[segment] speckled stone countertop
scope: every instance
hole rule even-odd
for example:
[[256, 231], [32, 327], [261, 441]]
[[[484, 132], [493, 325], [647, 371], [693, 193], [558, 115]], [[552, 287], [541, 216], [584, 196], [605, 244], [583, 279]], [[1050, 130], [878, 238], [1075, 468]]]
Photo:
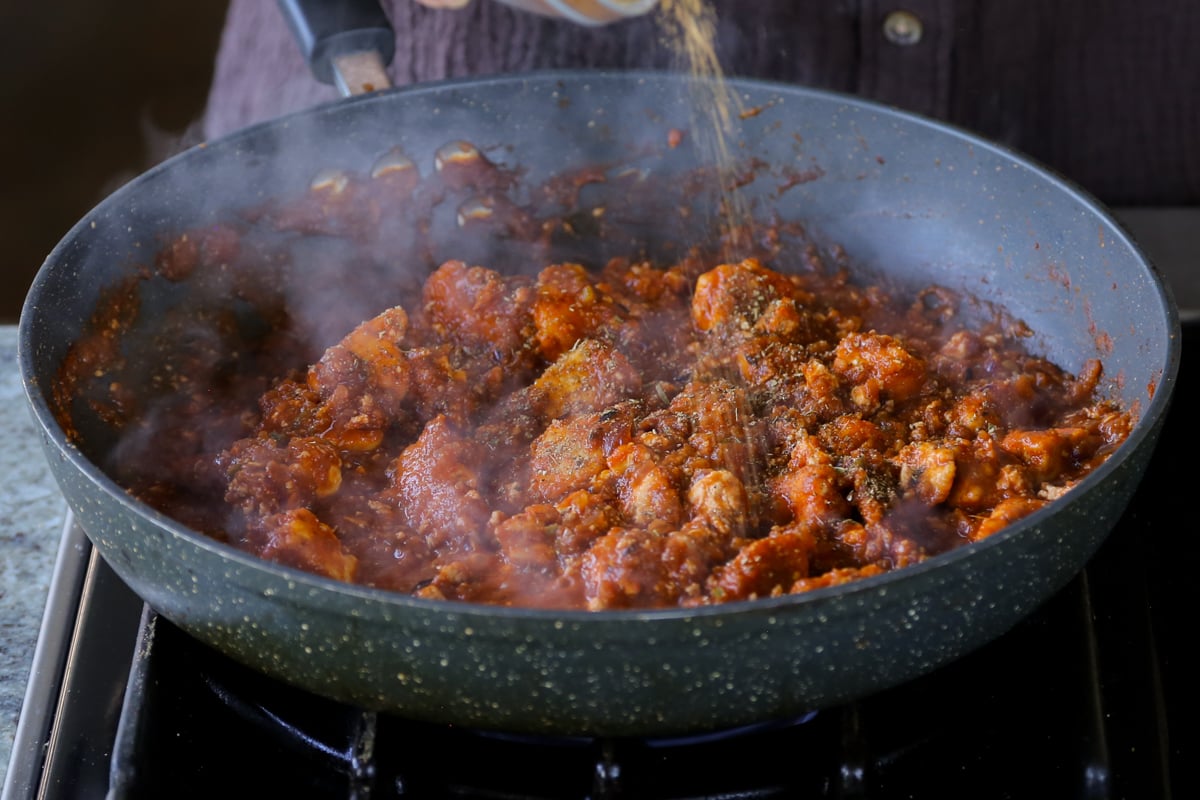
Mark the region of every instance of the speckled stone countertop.
[[68, 510], [44, 457], [36, 429], [23, 392], [16, 356], [17, 328], [12, 325], [0, 326], [0, 467], [4, 487], [0, 495], [0, 786], [7, 773], [15, 734], [60, 541]]

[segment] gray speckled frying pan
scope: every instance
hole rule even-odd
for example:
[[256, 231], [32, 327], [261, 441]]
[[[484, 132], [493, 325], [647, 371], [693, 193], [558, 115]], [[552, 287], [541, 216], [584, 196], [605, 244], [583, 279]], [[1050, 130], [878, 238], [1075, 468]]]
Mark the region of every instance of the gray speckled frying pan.
[[[758, 207], [804, 223], [812, 236], [843, 244], [853, 262], [907, 282], [946, 284], [1001, 303], [1033, 329], [1032, 347], [1073, 372], [1089, 357], [1103, 359], [1107, 394], [1137, 408], [1141, 419], [1117, 454], [1064, 497], [988, 539], [901, 571], [811, 593], [691, 610], [568, 613], [434, 602], [348, 585], [259, 560], [199, 534], [133, 500], [101, 467], [111, 443], [95, 420], [80, 419], [82, 443], [67, 442], [47, 396], [69, 345], [80, 335], [102, 291], [146, 259], [157, 234], [175, 232], [276, 195], [304, 192], [318, 166], [366, 172], [379, 154], [399, 145], [423, 173], [430, 170], [436, 150], [450, 140], [471, 140], [498, 162], [519, 165], [529, 187], [573, 166], [636, 161], [642, 194], [673, 185], [702, 159], [691, 137], [675, 148], [662, 147], [670, 130], [693, 127], [685, 79], [662, 73], [554, 73], [460, 81], [360, 95], [252, 128], [181, 154], [117, 190], [76, 225], [49, 256], [30, 291], [20, 323], [20, 366], [53, 471], [82, 526], [113, 569], [158, 612], [195, 637], [257, 670], [321, 694], [414, 718], [525, 732], [658, 735], [714, 729], [793, 715], [890, 687], [936, 668], [1003, 634], [1079, 571], [1119, 518], [1151, 454], [1175, 383], [1180, 351], [1178, 313], [1156, 270], [1096, 201], [1023, 157], [949, 127], [846, 96], [748, 80], [733, 83], [750, 113], [737, 123], [736, 153], [766, 166], [746, 190]], [[452, 218], [432, 231], [431, 261], [458, 254], [457, 244], [498, 248], [465, 255], [486, 264], [514, 244], [462, 236]], [[142, 286], [145, 315], [190, 298], [181, 286], [151, 279]], [[579, 203], [617, 208], [631, 200], [627, 183], [615, 181], [582, 191]], [[652, 250], [658, 221], [641, 219], [617, 249], [644, 241]]]

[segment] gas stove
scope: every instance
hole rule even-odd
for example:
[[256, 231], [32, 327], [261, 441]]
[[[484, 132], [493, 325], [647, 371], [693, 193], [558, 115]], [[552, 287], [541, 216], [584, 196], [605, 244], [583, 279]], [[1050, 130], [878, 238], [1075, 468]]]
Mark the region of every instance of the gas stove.
[[1187, 645], [1194, 629], [1191, 574], [1199, 549], [1185, 502], [1200, 436], [1188, 415], [1200, 398], [1193, 348], [1200, 337], [1200, 324], [1184, 325], [1184, 358], [1172, 411], [1148, 472], [1124, 517], [1093, 559], [1073, 581], [1004, 636], [934, 673], [842, 706], [744, 728], [688, 738], [642, 739], [545, 738], [438, 725], [370, 712], [317, 697], [248, 670], [194, 640], [140, 602], [90, 547], [78, 525], [66, 527], [10, 777], [11, 800], [30, 798], [174, 798], [228, 796], [331, 798], [854, 798], [1183, 798], [1199, 796], [1200, 784], [1186, 763], [1194, 742], [1197, 660]]

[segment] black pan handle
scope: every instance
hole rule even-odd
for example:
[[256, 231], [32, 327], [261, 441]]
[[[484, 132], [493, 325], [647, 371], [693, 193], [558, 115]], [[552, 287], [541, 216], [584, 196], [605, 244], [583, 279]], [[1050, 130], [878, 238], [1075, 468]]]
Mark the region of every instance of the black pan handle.
[[347, 96], [388, 87], [390, 83], [384, 67], [391, 62], [395, 51], [394, 31], [389, 19], [377, 0], [277, 0], [279, 5], [312, 72], [319, 81], [337, 86], [342, 95]]

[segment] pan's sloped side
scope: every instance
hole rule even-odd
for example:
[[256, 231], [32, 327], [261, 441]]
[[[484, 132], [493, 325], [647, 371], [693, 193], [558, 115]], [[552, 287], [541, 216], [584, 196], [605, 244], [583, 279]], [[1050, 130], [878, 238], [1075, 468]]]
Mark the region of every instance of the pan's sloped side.
[[[608, 219], [602, 241], [581, 236], [556, 240], [551, 251], [509, 238], [466, 236], [453, 203], [440, 210], [421, 252], [398, 254], [396, 261], [418, 272], [449, 257], [490, 265], [533, 263], [565, 252], [599, 261], [609, 254], [671, 250], [685, 218], [693, 230], [712, 230], [715, 202], [704, 194], [682, 197], [692, 210], [676, 214], [686, 176], [706, 160], [695, 136], [676, 146], [672, 131], [695, 130], [684, 79], [671, 75], [567, 73], [456, 82], [347, 100], [257, 127], [181, 155], [116, 192], [73, 229], [49, 258], [31, 292], [21, 321], [20, 364], [53, 471], [82, 526], [116, 572], [160, 613], [196, 637], [263, 672], [327, 696], [414, 717], [500, 729], [546, 733], [667, 734], [712, 729], [796, 714], [909, 680], [1003, 633], [1078, 572], [1116, 522], [1141, 477], [1165, 415], [1179, 362], [1178, 317], [1160, 277], [1104, 211], [1084, 194], [1021, 157], [949, 128], [843, 96], [754, 82], [734, 84], [748, 108], [734, 140], [736, 157], [759, 165], [744, 193], [755, 211], [802, 223], [813, 237], [843, 246], [852, 262], [911, 286], [943, 283], [1002, 305], [1034, 330], [1033, 347], [1072, 371], [1093, 357], [1105, 362], [1105, 393], [1140, 411], [1137, 427], [1113, 458], [1060, 500], [990, 538], [904, 570], [811, 594], [687, 611], [558, 613], [430, 602], [339, 584], [252, 558], [182, 527], [131, 498], [101, 468], [115, 439], [100, 421], [80, 414], [83, 445], [70, 444], [53, 416], [50, 394], [68, 348], [82, 333], [103, 289], [152, 257], [160, 237], [305, 188], [319, 168], [367, 172], [381, 153], [398, 146], [424, 174], [436, 169], [436, 154], [447, 142], [468, 141], [522, 178], [513, 198], [562, 172], [603, 164], [606, 180], [585, 185], [576, 196], [584, 217]], [[200, 302], [188, 285], [154, 278], [140, 287], [144, 319], [176, 305]], [[675, 190], [666, 199], [651, 194], [664, 185]]]

